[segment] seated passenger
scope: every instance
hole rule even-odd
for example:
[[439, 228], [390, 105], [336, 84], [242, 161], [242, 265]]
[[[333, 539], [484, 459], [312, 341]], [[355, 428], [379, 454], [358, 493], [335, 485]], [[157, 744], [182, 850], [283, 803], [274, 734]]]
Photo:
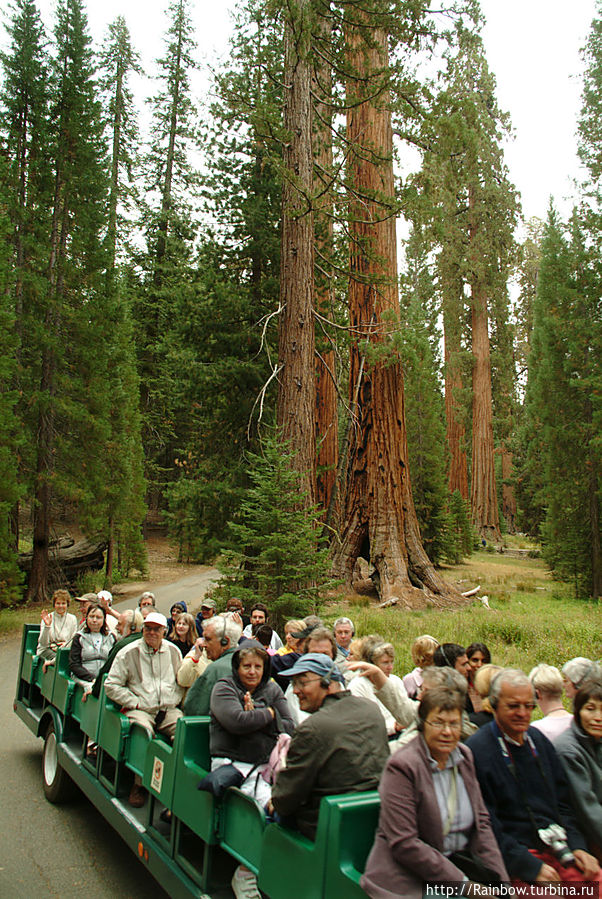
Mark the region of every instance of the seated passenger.
[[391, 643], [384, 642], [374, 645], [370, 644], [367, 648], [365, 660], [377, 666], [386, 675], [391, 690], [395, 690], [398, 698], [398, 713], [397, 718], [382, 704], [376, 695], [375, 687], [367, 677], [356, 677], [351, 680], [348, 688], [353, 695], [363, 697], [376, 703], [384, 719], [389, 740], [395, 739], [402, 730], [415, 719], [415, 705], [408, 697], [404, 686], [400, 678], [392, 673], [394, 662], [394, 648]]
[[[210, 749], [213, 770], [227, 764], [233, 764], [245, 777], [239, 789], [254, 798], [263, 808], [269, 799], [272, 787], [262, 778], [260, 767], [267, 763], [280, 733], [292, 734], [294, 726], [284, 695], [278, 685], [270, 680], [270, 658], [264, 648], [256, 641], [249, 640], [241, 644], [231, 657], [231, 675], [217, 681], [211, 695]], [[259, 897], [255, 876], [241, 864], [236, 870], [232, 879], [232, 887], [237, 897]]]
[[439, 644], [435, 638], [429, 635], [421, 635], [414, 640], [411, 649], [411, 654], [415, 667], [412, 671], [404, 676], [403, 681], [407, 694], [410, 699], [417, 699], [422, 686], [422, 674], [424, 669], [433, 665], [433, 655]]
[[[259, 626], [268, 623], [269, 612], [266, 606], [262, 603], [257, 603], [251, 608], [250, 624], [242, 631], [242, 637], [249, 639], [254, 638], [255, 632]], [[282, 647], [283, 643], [276, 631], [273, 631], [270, 648], [276, 651]]]
[[595, 858], [587, 852], [585, 839], [578, 826], [571, 806], [569, 788], [562, 766], [552, 745], [543, 734], [530, 726], [531, 713], [535, 705], [533, 686], [524, 673], [514, 669], [505, 669], [493, 679], [490, 692], [490, 701], [494, 711], [494, 722], [481, 728], [466, 744], [472, 749], [478, 779], [504, 861], [511, 878], [518, 883], [551, 883], [589, 880], [600, 881], [600, 870]]
[[[122, 712], [134, 722], [144, 727], [152, 738], [157, 730], [173, 741], [177, 720], [183, 715], [179, 707], [183, 692], [175, 678], [182, 661], [179, 649], [164, 639], [167, 629], [166, 617], [156, 612], [152, 612], [144, 619], [142, 639], [135, 641], [118, 652], [105, 682], [105, 695], [119, 705]], [[138, 808], [144, 804], [146, 792], [137, 780], [130, 791], [129, 803]]]
[[179, 649], [183, 657], [187, 655], [194, 645], [197, 638], [197, 631], [194, 617], [189, 613], [184, 613], [179, 616], [172, 629], [166, 638]]
[[210, 621], [217, 613], [217, 605], [216, 601], [208, 597], [202, 600], [200, 608], [196, 616], [195, 623], [197, 634], [197, 636], [203, 636], [204, 628], [205, 623]]
[[476, 674], [482, 666], [491, 663], [491, 655], [489, 649], [484, 643], [478, 642], [474, 642], [467, 647], [466, 653], [469, 664], [467, 677], [468, 683], [468, 694], [473, 708], [473, 712], [478, 714], [482, 709], [482, 701], [479, 693], [475, 686], [475, 682]]
[[600, 672], [599, 666], [592, 660], [582, 657], [575, 657], [564, 664], [561, 671], [566, 695], [568, 699], [573, 700], [582, 683], [587, 679], [594, 677], [598, 677]]
[[[374, 843], [360, 884], [372, 899], [422, 898], [427, 883], [461, 882], [467, 879], [496, 884], [508, 878], [489, 820], [476, 777], [471, 752], [459, 744], [465, 698], [459, 693], [438, 686], [428, 691], [418, 706], [420, 736], [393, 754], [387, 764], [379, 788], [381, 799], [379, 822]], [[484, 867], [479, 880], [477, 871], [466, 866], [467, 857]]]
[[69, 661], [70, 671], [75, 681], [83, 685], [86, 693], [91, 692], [94, 681], [105, 662], [111, 649], [116, 641], [114, 635], [109, 632], [106, 620], [106, 611], [102, 606], [91, 603], [88, 608], [85, 623], [81, 631], [75, 634], [70, 650]]
[[268, 625], [260, 625], [255, 631], [254, 640], [260, 644], [270, 656], [276, 655], [276, 650], [270, 649], [273, 633], [273, 629]]
[[284, 629], [285, 637], [285, 644], [275, 653], [278, 655], [286, 655], [292, 652], [296, 652], [300, 653], [304, 638], [295, 635], [305, 629], [305, 623], [302, 619], [296, 620], [293, 619], [286, 622]]
[[349, 653], [349, 647], [356, 631], [353, 622], [348, 617], [340, 617], [334, 622], [333, 631], [337, 647], [337, 655], [336, 660], [337, 664], [345, 662]]
[[170, 610], [170, 614], [167, 619], [167, 634], [171, 633], [173, 630], [177, 621], [181, 615], [187, 613], [187, 604], [183, 601], [178, 601], [171, 606]]
[[468, 691], [468, 685], [470, 666], [465, 648], [459, 644], [451, 643], [444, 643], [437, 648], [434, 654], [434, 665], [438, 667], [449, 667], [454, 669], [467, 679], [466, 710], [469, 714], [475, 711]]
[[503, 669], [497, 665], [488, 664], [479, 668], [474, 678], [474, 687], [480, 697], [481, 703], [481, 711], [470, 713], [469, 717], [471, 722], [478, 728], [490, 723], [494, 719], [493, 710], [489, 698], [490, 686], [493, 679]]
[[[214, 686], [219, 679], [231, 675], [231, 667], [232, 657], [238, 647], [238, 643], [243, 629], [238, 622], [227, 616], [215, 616], [205, 626], [201, 645], [205, 650], [209, 663], [196, 679], [190, 680], [191, 686], [185, 699], [184, 710], [186, 715], [209, 715], [211, 694]], [[186, 658], [182, 664], [183, 677], [177, 679], [181, 686], [188, 686], [188, 669], [193, 663]], [[198, 643], [193, 652], [199, 653]]]
[[135, 640], [141, 639], [144, 619], [141, 612], [137, 610], [127, 610], [121, 614], [117, 627], [118, 640], [113, 646], [103, 666], [100, 670], [94, 682], [92, 689], [92, 695], [98, 697], [100, 694], [104, 675], [109, 672], [116, 654], [127, 645]]
[[49, 613], [46, 609], [41, 612], [41, 627], [37, 647], [36, 654], [44, 660], [44, 670], [54, 663], [58, 649], [63, 648], [68, 648], [78, 628], [78, 624], [76, 616], [68, 612], [69, 604], [71, 597], [67, 590], [60, 589], [55, 591], [52, 597], [53, 612]]
[[112, 634], [117, 635], [117, 626], [120, 615], [113, 607], [113, 597], [111, 592], [107, 590], [102, 590], [97, 593], [96, 603], [103, 608], [106, 614], [106, 623], [109, 630]]
[[155, 600], [155, 595], [150, 591], [144, 591], [141, 595], [138, 601], [139, 609], [144, 619], [150, 612], [155, 610], [156, 601]]
[[[309, 634], [304, 641], [302, 653], [295, 657], [291, 654], [282, 660], [272, 664], [273, 677], [284, 690], [292, 717], [297, 725], [307, 718], [309, 713], [304, 712], [300, 707], [298, 699], [295, 693], [287, 671], [296, 664], [299, 658], [308, 653], [322, 653], [327, 655], [334, 661], [337, 654], [336, 643], [332, 631], [321, 625], [311, 629]], [[278, 664], [278, 672], [274, 671]], [[344, 675], [339, 667], [340, 673]]]
[[563, 682], [561, 672], [554, 666], [543, 664], [539, 664], [531, 670], [528, 676], [534, 688], [536, 700], [544, 716], [542, 719], [532, 722], [531, 726], [537, 729], [553, 742], [564, 731], [570, 726], [573, 717], [564, 707], [562, 702]]
[[560, 758], [568, 779], [573, 803], [580, 829], [587, 839], [590, 851], [602, 864], [602, 683], [599, 679], [586, 680], [577, 693], [574, 700], [574, 716], [571, 720], [570, 727], [554, 740], [554, 747]]
[[376, 789], [389, 752], [384, 721], [375, 703], [353, 695], [345, 689], [343, 676], [331, 657], [323, 653], [311, 652], [301, 657], [286, 674], [290, 679], [301, 710], [309, 715], [296, 729], [290, 744], [285, 767], [277, 775], [270, 806], [286, 823], [290, 823], [311, 839], [315, 838], [321, 800], [325, 796]]

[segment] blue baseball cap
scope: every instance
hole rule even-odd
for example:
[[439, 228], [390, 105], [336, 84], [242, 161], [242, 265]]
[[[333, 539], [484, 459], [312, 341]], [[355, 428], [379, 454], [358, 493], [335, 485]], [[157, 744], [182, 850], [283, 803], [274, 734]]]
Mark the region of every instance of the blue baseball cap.
[[293, 677], [310, 671], [317, 674], [322, 677], [344, 684], [344, 678], [338, 667], [330, 657], [323, 653], [307, 653], [299, 658], [291, 668], [279, 672], [279, 676], [286, 677]]

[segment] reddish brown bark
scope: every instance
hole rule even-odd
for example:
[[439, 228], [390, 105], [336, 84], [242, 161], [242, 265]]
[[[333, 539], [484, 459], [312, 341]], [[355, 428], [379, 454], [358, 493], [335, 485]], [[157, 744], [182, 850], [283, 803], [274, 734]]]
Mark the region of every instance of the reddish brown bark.
[[495, 542], [501, 541], [495, 476], [490, 352], [488, 328], [487, 297], [483, 285], [477, 283], [472, 285], [472, 336], [473, 370], [472, 382], [473, 392], [472, 453], [471, 490], [471, 511], [473, 524], [476, 530], [482, 537]]
[[285, 74], [286, 96], [284, 111], [284, 127], [288, 135], [283, 154], [284, 167], [281, 253], [279, 345], [279, 388], [277, 410], [277, 420], [283, 439], [288, 441], [295, 456], [295, 466], [301, 474], [301, 487], [305, 494], [304, 504], [313, 504], [315, 500], [316, 447], [315, 432], [315, 337], [313, 316], [314, 256], [314, 234], [311, 198], [313, 182], [313, 168], [311, 122], [311, 67], [308, 56], [308, 36], [307, 19], [310, 0], [299, 0], [295, 15], [291, 14], [287, 23], [285, 38]]
[[[460, 601], [459, 595], [438, 576], [423, 549], [411, 493], [404, 411], [403, 374], [400, 362], [389, 358], [383, 362], [367, 362], [359, 390], [358, 419], [353, 432], [344, 506], [344, 523], [334, 553], [334, 570], [351, 584], [352, 571], [359, 554], [369, 559], [378, 571], [381, 599], [397, 598], [405, 607], [424, 607], [430, 602]], [[387, 37], [383, 31], [371, 29], [369, 46], [363, 42], [356, 29], [348, 29], [349, 57], [358, 77], [348, 84], [348, 137], [351, 145], [349, 178], [351, 190], [349, 311], [352, 334], [357, 338], [350, 351], [350, 395], [354, 397], [363, 354], [357, 340], [368, 338], [374, 349], [385, 347], [389, 326], [382, 321], [386, 314], [398, 310], [391, 116], [386, 93], [381, 93], [377, 101], [371, 99], [387, 65]]]
[[[332, 78], [330, 68], [322, 62], [320, 57], [314, 68], [313, 94], [316, 98], [313, 134], [317, 189], [315, 232], [316, 260], [316, 281], [315, 298], [316, 308], [320, 315], [327, 319], [332, 318], [334, 303], [334, 293], [332, 269], [330, 263], [333, 250], [333, 226], [331, 194], [326, 185], [332, 169], [331, 91]], [[330, 503], [337, 473], [338, 457], [338, 420], [335, 352], [325, 329], [318, 323], [316, 331], [316, 345], [318, 350], [316, 380], [317, 501], [318, 506], [326, 513]], [[329, 44], [332, 30], [332, 18], [322, 14], [317, 21], [323, 43]]]
[[444, 290], [443, 307], [445, 370], [445, 394], [446, 432], [450, 455], [450, 461], [448, 482], [450, 494], [458, 490], [464, 500], [468, 502], [468, 470], [466, 448], [466, 436], [461, 402], [459, 398], [463, 387], [460, 365], [460, 342], [458, 330], [459, 306], [461, 299], [458, 292], [454, 297], [446, 296]]

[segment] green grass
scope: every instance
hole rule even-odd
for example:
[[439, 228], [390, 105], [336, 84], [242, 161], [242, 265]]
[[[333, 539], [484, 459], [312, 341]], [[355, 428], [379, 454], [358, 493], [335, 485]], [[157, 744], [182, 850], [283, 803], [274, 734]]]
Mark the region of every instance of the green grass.
[[493, 662], [506, 666], [519, 667], [527, 672], [540, 661], [560, 667], [567, 660], [578, 655], [596, 659], [602, 657], [602, 608], [598, 604], [572, 598], [570, 587], [553, 581], [544, 563], [537, 559], [512, 559], [479, 551], [467, 562], [459, 566], [448, 567], [441, 573], [462, 591], [481, 585], [480, 595], [489, 596], [491, 612], [484, 608], [479, 601], [469, 601], [460, 609], [411, 611], [394, 608], [378, 609], [376, 602], [367, 604], [365, 598], [356, 603], [350, 596], [343, 602], [329, 603], [324, 618], [331, 622], [344, 613], [353, 619], [358, 634], [379, 633], [396, 647], [395, 673], [403, 675], [413, 668], [410, 652], [412, 641], [420, 634], [429, 633], [442, 642], [456, 642], [466, 646], [476, 640], [489, 646]]

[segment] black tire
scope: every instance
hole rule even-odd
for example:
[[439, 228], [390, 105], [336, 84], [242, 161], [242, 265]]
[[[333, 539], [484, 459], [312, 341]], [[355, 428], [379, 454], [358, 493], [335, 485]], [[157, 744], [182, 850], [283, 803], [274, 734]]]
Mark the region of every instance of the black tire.
[[47, 800], [54, 804], [60, 804], [73, 797], [74, 789], [74, 784], [59, 763], [57, 749], [57, 741], [54, 724], [50, 722], [46, 731], [42, 760], [42, 780], [44, 793]]

